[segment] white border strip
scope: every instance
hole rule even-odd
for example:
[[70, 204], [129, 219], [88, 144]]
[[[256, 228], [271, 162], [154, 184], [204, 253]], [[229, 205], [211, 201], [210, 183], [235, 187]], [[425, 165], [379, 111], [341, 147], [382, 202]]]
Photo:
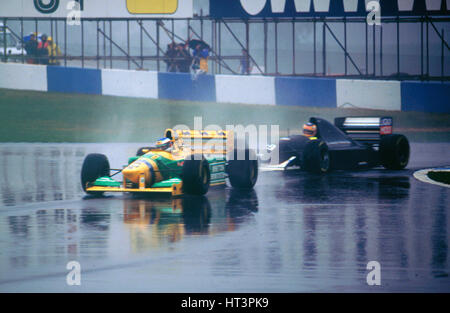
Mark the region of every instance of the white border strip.
[[438, 182], [431, 179], [427, 176], [428, 172], [433, 171], [439, 171], [446, 172], [450, 172], [450, 168], [432, 168], [428, 169], [425, 169], [417, 171], [413, 174], [414, 177], [420, 181], [427, 183], [433, 184], [438, 186], [450, 188], [450, 185]]

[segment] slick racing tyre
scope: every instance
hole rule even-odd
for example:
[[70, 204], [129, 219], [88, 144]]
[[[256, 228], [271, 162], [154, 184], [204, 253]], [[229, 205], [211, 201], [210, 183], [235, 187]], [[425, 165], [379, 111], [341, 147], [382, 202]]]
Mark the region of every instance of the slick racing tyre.
[[410, 152], [410, 148], [409, 143], [407, 139], [404, 135], [394, 134], [386, 135], [382, 137], [380, 144], [379, 155], [380, 153], [380, 162], [386, 169], [395, 170], [399, 170], [404, 169], [407, 165], [409, 161]]
[[241, 151], [236, 149], [233, 152], [233, 156], [228, 158], [229, 159], [226, 170], [230, 183], [233, 188], [242, 189], [252, 189], [256, 183], [258, 176], [258, 161], [255, 152], [251, 149], [246, 149]]
[[330, 169], [330, 156], [329, 152], [328, 147], [324, 141], [318, 140], [311, 140], [306, 146], [303, 152], [303, 159], [302, 166], [306, 171], [314, 173], [327, 173]]
[[[102, 154], [90, 154], [85, 157], [82, 167], [81, 174], [81, 182], [83, 190], [86, 192], [86, 189], [87, 183], [92, 183], [97, 179], [104, 176], [108, 176], [110, 171], [110, 167], [109, 162], [106, 156]], [[101, 195], [104, 192], [87, 192], [89, 194]]]
[[187, 194], [192, 195], [202, 195], [206, 194], [209, 188], [210, 184], [210, 171], [208, 162], [203, 155], [193, 155], [185, 159], [182, 170], [183, 191]]

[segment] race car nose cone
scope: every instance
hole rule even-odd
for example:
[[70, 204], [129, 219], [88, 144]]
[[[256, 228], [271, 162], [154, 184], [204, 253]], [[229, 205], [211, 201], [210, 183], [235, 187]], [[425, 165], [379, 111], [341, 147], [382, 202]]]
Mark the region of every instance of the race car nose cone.
[[154, 177], [154, 168], [152, 164], [148, 161], [144, 160], [137, 160], [125, 168], [122, 172], [123, 176], [132, 183], [139, 184], [139, 180], [142, 175], [145, 177], [145, 182], [146, 186], [151, 186], [154, 182], [153, 183]]

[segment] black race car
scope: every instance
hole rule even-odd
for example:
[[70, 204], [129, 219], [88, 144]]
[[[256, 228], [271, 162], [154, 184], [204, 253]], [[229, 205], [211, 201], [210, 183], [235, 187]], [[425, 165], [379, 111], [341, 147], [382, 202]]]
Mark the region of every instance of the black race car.
[[348, 117], [336, 118], [334, 125], [324, 119], [312, 117], [309, 122], [317, 126], [317, 134], [313, 137], [298, 135], [282, 138], [277, 146], [269, 148], [272, 159], [278, 154], [278, 165], [270, 165], [265, 169], [285, 169], [289, 167], [297, 166], [306, 171], [320, 173], [325, 173], [331, 170], [354, 169], [363, 167], [370, 168], [382, 165], [387, 169], [398, 170], [405, 168], [409, 162], [410, 148], [408, 140], [404, 135], [392, 134], [393, 124], [393, 119], [389, 117]]

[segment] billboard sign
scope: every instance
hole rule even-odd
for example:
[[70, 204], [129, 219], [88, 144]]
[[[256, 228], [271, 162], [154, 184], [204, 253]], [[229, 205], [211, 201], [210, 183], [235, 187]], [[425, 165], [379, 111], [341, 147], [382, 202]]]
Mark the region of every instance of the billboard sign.
[[412, 16], [435, 15], [450, 15], [450, 0], [210, 0], [210, 15], [215, 18], [263, 18], [315, 17], [337, 17], [352, 16], [365, 17], [368, 13], [366, 6], [369, 2], [374, 1], [379, 2], [382, 16]]
[[155, 18], [159, 17], [166, 18], [191, 18], [193, 15], [193, 0], [10, 0], [0, 2], [0, 17], [47, 17], [66, 18], [68, 14], [72, 11], [74, 7], [79, 8], [81, 18]]

